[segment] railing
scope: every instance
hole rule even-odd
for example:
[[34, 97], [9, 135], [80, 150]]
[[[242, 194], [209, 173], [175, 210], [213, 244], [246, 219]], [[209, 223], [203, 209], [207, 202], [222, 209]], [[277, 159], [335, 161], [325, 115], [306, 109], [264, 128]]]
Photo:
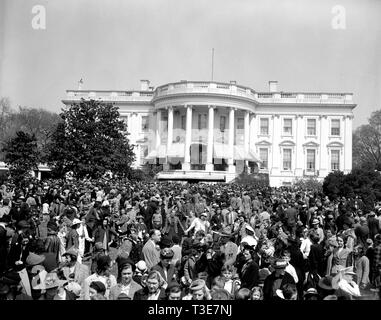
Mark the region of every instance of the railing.
[[353, 104], [352, 94], [348, 93], [324, 93], [270, 92], [256, 92], [252, 89], [247, 87], [234, 84], [220, 83], [216, 82], [184, 81], [182, 82], [172, 83], [157, 87], [155, 91], [115, 91], [67, 90], [67, 98], [70, 100], [79, 100], [80, 98], [109, 100], [116, 101], [121, 100], [132, 101], [136, 100], [141, 101], [151, 101], [150, 98], [155, 99], [175, 94], [200, 93], [209, 93], [234, 96], [238, 96], [244, 98], [259, 102], [268, 103], [275, 103], [279, 104], [283, 103], [330, 104]]

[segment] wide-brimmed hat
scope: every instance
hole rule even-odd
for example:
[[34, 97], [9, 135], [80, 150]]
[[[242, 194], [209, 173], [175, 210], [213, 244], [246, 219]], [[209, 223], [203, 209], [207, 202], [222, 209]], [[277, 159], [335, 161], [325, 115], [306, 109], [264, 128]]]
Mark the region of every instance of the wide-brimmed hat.
[[375, 212], [373, 211], [371, 211], [367, 214], [370, 216], [375, 216]]
[[323, 289], [328, 290], [333, 290], [336, 288], [333, 288], [333, 277], [329, 275], [326, 276], [321, 278], [318, 283], [318, 286]]
[[315, 225], [320, 223], [318, 219], [313, 219], [312, 224]]
[[254, 230], [250, 225], [246, 224], [245, 227], [245, 229], [249, 231], [254, 233], [255, 231]]
[[319, 294], [316, 288], [310, 287], [312, 288], [306, 289], [308, 290], [304, 292], [304, 298], [310, 297], [313, 296], [319, 296]]
[[30, 252], [27, 258], [26, 259], [26, 265], [29, 266], [34, 266], [40, 264], [45, 261], [45, 256], [41, 255], [38, 255], [34, 253]]
[[77, 218], [74, 218], [71, 225], [72, 226], [82, 223], [80, 222], [82, 221]]
[[173, 244], [173, 242], [171, 238], [165, 235], [161, 238], [160, 245], [162, 247], [171, 247]]
[[208, 213], [206, 212], [202, 212], [201, 215], [202, 216], [208, 217]]

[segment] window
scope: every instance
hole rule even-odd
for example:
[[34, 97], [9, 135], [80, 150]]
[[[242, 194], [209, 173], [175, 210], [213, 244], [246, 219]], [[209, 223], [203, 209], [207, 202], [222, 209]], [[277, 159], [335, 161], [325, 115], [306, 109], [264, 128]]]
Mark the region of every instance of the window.
[[284, 119], [283, 124], [283, 133], [286, 135], [292, 135], [292, 119]]
[[143, 132], [147, 132], [149, 128], [149, 117], [147, 116], [142, 116], [141, 131]]
[[226, 116], [220, 116], [220, 131], [223, 132], [225, 131], [226, 127]]
[[268, 149], [266, 148], [260, 148], [259, 151], [259, 156], [261, 161], [260, 165], [260, 169], [268, 169]]
[[237, 130], [243, 130], [244, 128], [244, 118], [237, 118]]
[[186, 130], [186, 117], [187, 116], [183, 115], [181, 117], [181, 128], [182, 130]]
[[307, 135], [310, 136], [315, 136], [316, 134], [316, 119], [307, 119]]
[[331, 135], [334, 136], [340, 136], [340, 120], [338, 119], [332, 119], [331, 122]]
[[263, 135], [268, 135], [269, 133], [269, 119], [267, 118], [260, 118], [260, 134]]
[[313, 149], [307, 149], [307, 171], [315, 171], [315, 150]]
[[340, 166], [340, 150], [331, 150], [331, 170], [339, 170]]
[[291, 154], [292, 150], [290, 149], [283, 149], [283, 170], [291, 170]]
[[206, 114], [199, 114], [198, 117], [198, 128], [199, 130], [203, 129], [206, 129], [207, 127], [207, 118]]

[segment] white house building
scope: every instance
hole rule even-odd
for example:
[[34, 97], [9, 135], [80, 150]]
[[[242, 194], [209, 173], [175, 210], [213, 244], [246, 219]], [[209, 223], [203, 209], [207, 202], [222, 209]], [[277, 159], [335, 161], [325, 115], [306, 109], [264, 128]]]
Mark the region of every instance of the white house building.
[[153, 88], [148, 80], [141, 80], [141, 90], [122, 91], [68, 90], [63, 103], [67, 105], [77, 102], [81, 99], [94, 99], [119, 106], [120, 116], [127, 124], [130, 142], [135, 145], [136, 160], [134, 164], [137, 168], [147, 162], [163, 164], [163, 169], [156, 178], [163, 180], [231, 181], [245, 168], [252, 172], [268, 173], [271, 186], [291, 185], [295, 179], [312, 176], [321, 180], [330, 172], [334, 170], [349, 172], [352, 167], [352, 125], [354, 104], [351, 93], [326, 93], [284, 92], [278, 90], [276, 81], [269, 81], [269, 92], [257, 92], [248, 87], [237, 85], [233, 80], [229, 83], [190, 81], [182, 81]]

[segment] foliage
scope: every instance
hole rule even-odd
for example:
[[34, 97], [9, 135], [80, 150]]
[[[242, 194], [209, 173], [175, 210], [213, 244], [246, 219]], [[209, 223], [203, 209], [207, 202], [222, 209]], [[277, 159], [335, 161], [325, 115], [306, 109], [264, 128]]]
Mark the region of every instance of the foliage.
[[131, 165], [134, 160], [133, 146], [129, 144], [126, 134], [126, 124], [119, 119], [118, 107], [93, 100], [88, 101], [82, 100], [78, 103], [76, 103], [64, 109], [60, 115], [63, 121], [62, 124], [58, 125], [52, 136], [52, 140], [47, 147], [47, 162], [55, 174], [62, 177], [64, 173], [72, 171], [77, 178], [89, 177], [94, 178], [98, 178], [110, 171], [120, 177], [125, 177], [129, 175]]
[[44, 151], [46, 146], [50, 140], [51, 135], [61, 118], [56, 114], [43, 109], [38, 109], [22, 107], [19, 107], [18, 111], [13, 111], [7, 98], [2, 98], [0, 101], [0, 141], [4, 142], [15, 137], [17, 131], [22, 131], [36, 137], [38, 149], [41, 156], [41, 160], [44, 161]]
[[39, 157], [37, 144], [37, 140], [35, 135], [31, 135], [22, 131], [18, 131], [13, 139], [7, 141], [1, 151], [4, 152], [4, 160], [7, 165], [9, 169], [10, 175], [16, 185], [20, 185], [22, 181], [24, 181], [31, 177], [30, 171], [38, 169]]
[[244, 186], [248, 186], [261, 188], [270, 186], [269, 185], [269, 179], [268, 174], [258, 173], [260, 174], [249, 174], [245, 171], [243, 171], [231, 182]]
[[159, 164], [152, 164], [147, 162], [143, 165], [142, 169], [144, 172], [149, 178], [150, 179], [154, 179], [157, 173], [158, 173], [163, 170], [163, 165]]
[[367, 210], [372, 210], [374, 207], [374, 202], [381, 200], [381, 194], [380, 190], [381, 184], [381, 177], [380, 173], [374, 170], [356, 168], [346, 175], [342, 172], [331, 172], [325, 179], [323, 185], [323, 192], [331, 199], [336, 199], [339, 197], [352, 197], [358, 196], [362, 199]]
[[309, 177], [309, 178], [302, 179], [304, 178], [298, 179], [294, 182], [294, 186], [303, 190], [308, 190], [318, 193], [322, 192], [323, 188], [323, 184], [317, 179], [313, 177]]
[[372, 113], [369, 119], [369, 123], [361, 126], [356, 129], [353, 135], [353, 168], [370, 168], [374, 169], [381, 170], [381, 109]]

